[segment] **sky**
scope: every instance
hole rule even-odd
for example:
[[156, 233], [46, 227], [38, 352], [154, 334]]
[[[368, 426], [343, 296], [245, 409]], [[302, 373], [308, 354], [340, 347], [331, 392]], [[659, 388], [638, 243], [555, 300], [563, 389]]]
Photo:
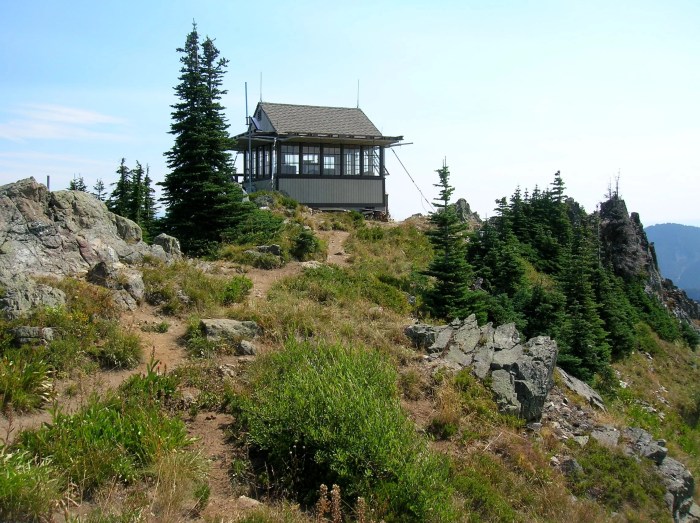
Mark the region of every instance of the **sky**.
[[170, 114], [180, 67], [178, 52], [195, 20], [201, 37], [210, 36], [229, 64], [223, 83], [228, 92], [222, 99], [232, 136], [245, 130], [245, 81], [251, 113], [259, 99], [270, 102], [350, 107], [358, 105], [385, 135], [403, 135], [407, 144], [394, 149], [416, 186], [391, 152], [387, 154], [389, 206], [395, 220], [432, 210], [421, 194], [430, 202], [436, 198], [437, 169], [448, 164], [455, 198], [464, 197], [482, 218], [494, 215], [495, 200], [521, 189], [546, 188], [560, 170], [569, 194], [591, 212], [616, 183], [630, 211], [639, 212], [643, 224], [672, 223], [700, 226], [700, 4], [697, 0], [475, 1], [356, 0], [351, 2], [202, 0], [0, 1], [0, 185], [31, 176], [55, 190], [67, 188], [73, 176], [82, 176], [90, 188], [99, 178], [110, 186], [122, 156], [128, 165], [148, 164], [153, 180], [162, 181], [168, 172], [163, 153], [173, 146]]

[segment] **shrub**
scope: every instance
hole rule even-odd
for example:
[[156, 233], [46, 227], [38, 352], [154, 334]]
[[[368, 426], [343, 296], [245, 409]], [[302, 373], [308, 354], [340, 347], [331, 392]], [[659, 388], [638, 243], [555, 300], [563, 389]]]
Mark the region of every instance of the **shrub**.
[[311, 230], [302, 229], [294, 239], [291, 254], [299, 260], [303, 261], [311, 258], [322, 250], [321, 243], [320, 241]]
[[130, 369], [135, 367], [142, 361], [143, 351], [140, 337], [136, 334], [122, 331], [118, 329], [114, 329], [114, 331], [101, 346], [94, 348], [92, 352], [102, 368], [109, 369]]
[[252, 280], [244, 276], [235, 276], [229, 280], [224, 289], [222, 299], [222, 303], [225, 305], [241, 302], [245, 296], [247, 296], [253, 286]]
[[183, 421], [166, 417], [157, 407], [124, 400], [115, 395], [104, 399], [91, 398], [86, 406], [72, 416], [57, 411], [53, 413], [52, 422], [35, 431], [26, 431], [19, 434], [19, 450], [27, 451], [37, 459], [49, 459], [56, 469], [62, 471], [64, 486], [73, 483], [81, 493], [90, 494], [107, 481], [131, 482], [136, 479], [140, 470], [153, 463], [161, 453], [185, 447], [190, 443]]
[[146, 299], [151, 305], [160, 305], [163, 312], [167, 314], [177, 314], [187, 310], [193, 310], [201, 314], [210, 313], [223, 304], [226, 286], [228, 282], [223, 278], [207, 274], [188, 261], [184, 260], [168, 265], [156, 261], [143, 267], [143, 275]]
[[232, 230], [227, 232], [223, 238], [225, 242], [231, 242], [239, 244], [257, 244], [270, 242], [276, 239], [282, 229], [284, 222], [283, 218], [269, 211], [255, 208], [251, 210], [239, 224]]
[[63, 494], [57, 471], [53, 468], [48, 460], [35, 461], [27, 451], [11, 451], [6, 447], [0, 445], [0, 520], [5, 521], [12, 521], [45, 520], [56, 507]]
[[248, 434], [248, 441], [273, 476], [271, 482], [291, 491], [305, 504], [314, 503], [319, 484], [338, 484], [350, 500], [360, 495], [372, 498], [385, 521], [449, 521], [453, 516], [446, 483], [448, 471], [445, 462], [429, 452], [424, 441], [417, 437], [411, 423], [400, 408], [396, 386], [397, 374], [385, 359], [375, 352], [335, 345], [312, 346], [289, 341], [284, 350], [258, 361], [252, 380], [252, 395], [241, 407]]
[[119, 387], [119, 392], [131, 401], [144, 405], [151, 403], [163, 403], [171, 398], [175, 395], [179, 382], [179, 378], [173, 374], [165, 374], [160, 371], [160, 362], [152, 358], [148, 364], [146, 374], [133, 375], [126, 379]]

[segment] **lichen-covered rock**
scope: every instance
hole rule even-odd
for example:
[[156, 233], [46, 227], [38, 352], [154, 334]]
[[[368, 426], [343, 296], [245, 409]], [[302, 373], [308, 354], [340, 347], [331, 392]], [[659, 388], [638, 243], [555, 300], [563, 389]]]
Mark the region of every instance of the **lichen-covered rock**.
[[552, 375], [558, 353], [557, 345], [552, 339], [544, 337], [533, 338], [521, 346], [521, 337], [514, 324], [502, 325], [496, 328], [489, 324], [479, 327], [475, 316], [471, 315], [463, 321], [455, 321], [449, 325], [437, 326], [418, 324], [407, 327], [405, 331], [416, 347], [428, 350], [435, 365], [455, 370], [470, 368], [475, 376], [483, 380], [490, 377], [490, 383], [500, 409], [530, 421], [537, 420], [541, 417], [546, 397], [553, 384]]
[[242, 321], [230, 319], [202, 319], [200, 323], [200, 327], [208, 341], [215, 343], [222, 342], [240, 344], [240, 340], [250, 340], [261, 334], [262, 330], [255, 321]]
[[[145, 292], [145, 286], [142, 276], [140, 272], [119, 264], [114, 264], [101, 261], [89, 269], [87, 275], [87, 280], [92, 283], [117, 291], [125, 290], [137, 305], [144, 300]], [[134, 310], [131, 307], [127, 310]]]
[[162, 233], [158, 235], [153, 239], [154, 245], [160, 246], [164, 252], [175, 257], [182, 256], [180, 244], [177, 238], [166, 234]]
[[54, 339], [54, 328], [48, 327], [20, 326], [10, 330], [10, 333], [13, 337], [16, 344], [21, 345], [46, 345]]
[[45, 284], [39, 283], [33, 279], [21, 274], [12, 275], [0, 272], [0, 312], [11, 319], [19, 318], [30, 310], [36, 307], [61, 307], [66, 301], [65, 292]]
[[32, 275], [72, 276], [84, 274], [89, 268], [101, 262], [131, 264], [138, 263], [147, 255], [168, 259], [173, 259], [161, 246], [152, 247], [143, 242], [140, 227], [134, 222], [109, 211], [105, 204], [89, 193], [78, 191], [65, 191], [49, 192], [45, 186], [30, 178], [0, 187], [0, 281], [4, 290], [1, 308], [10, 316], [18, 316], [35, 306], [61, 304], [61, 294], [46, 287], [27, 282]]
[[681, 522], [689, 521], [687, 517], [693, 505], [694, 480], [691, 474], [685, 466], [673, 458], [666, 457], [658, 468], [658, 470], [666, 487], [667, 491], [665, 498], [667, 505], [672, 512], [675, 522]]

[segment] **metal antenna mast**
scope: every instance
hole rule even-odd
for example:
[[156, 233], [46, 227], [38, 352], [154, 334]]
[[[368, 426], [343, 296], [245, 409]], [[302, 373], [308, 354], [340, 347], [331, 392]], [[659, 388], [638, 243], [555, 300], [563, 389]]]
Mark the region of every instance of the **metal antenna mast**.
[[248, 126], [248, 189], [248, 193], [252, 193], [252, 168], [253, 164], [252, 159], [252, 127], [248, 109], [248, 95], [247, 82], [245, 82], [246, 118], [246, 123]]

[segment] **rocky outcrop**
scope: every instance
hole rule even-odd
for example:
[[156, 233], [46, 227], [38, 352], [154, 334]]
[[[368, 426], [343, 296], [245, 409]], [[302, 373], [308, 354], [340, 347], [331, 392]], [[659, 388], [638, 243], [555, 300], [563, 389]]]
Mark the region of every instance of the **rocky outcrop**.
[[629, 281], [640, 276], [646, 278], [646, 292], [655, 294], [678, 319], [690, 322], [694, 319], [700, 319], [700, 304], [688, 297], [684, 291], [676, 287], [671, 280], [665, 279], [661, 276], [654, 247], [649, 241], [645, 232], [638, 213], [628, 213], [625, 201], [614, 193], [607, 201], [601, 204], [600, 213], [600, 234], [603, 257], [613, 267], [615, 274]]
[[458, 217], [462, 223], [468, 224], [471, 229], [477, 228], [481, 225], [482, 221], [477, 213], [472, 211], [469, 204], [464, 198], [460, 198], [455, 202], [454, 207]]
[[433, 365], [457, 370], [468, 368], [482, 380], [487, 377], [500, 409], [530, 421], [540, 419], [547, 394], [553, 384], [552, 376], [558, 353], [556, 342], [546, 337], [537, 337], [520, 344], [521, 337], [514, 324], [506, 324], [495, 328], [490, 324], [479, 327], [473, 314], [463, 321], [456, 321], [448, 325], [434, 327], [429, 325], [419, 324], [409, 326], [404, 330], [416, 347], [427, 349]]
[[200, 323], [200, 329], [209, 343], [226, 345], [234, 348], [239, 355], [254, 355], [256, 351], [254, 346], [250, 341], [261, 334], [262, 330], [255, 321], [242, 321], [230, 319], [202, 319]]
[[149, 246], [143, 241], [140, 227], [132, 221], [110, 212], [103, 203], [89, 193], [78, 191], [65, 191], [49, 192], [45, 186], [30, 178], [0, 187], [0, 284], [3, 290], [0, 306], [9, 316], [17, 316], [37, 305], [55, 306], [63, 302], [62, 294], [46, 285], [33, 282], [32, 276], [72, 276], [84, 274], [92, 267], [101, 262], [109, 264], [135, 264], [147, 256], [167, 261], [180, 254], [176, 239], [168, 237], [161, 238], [160, 245]]

